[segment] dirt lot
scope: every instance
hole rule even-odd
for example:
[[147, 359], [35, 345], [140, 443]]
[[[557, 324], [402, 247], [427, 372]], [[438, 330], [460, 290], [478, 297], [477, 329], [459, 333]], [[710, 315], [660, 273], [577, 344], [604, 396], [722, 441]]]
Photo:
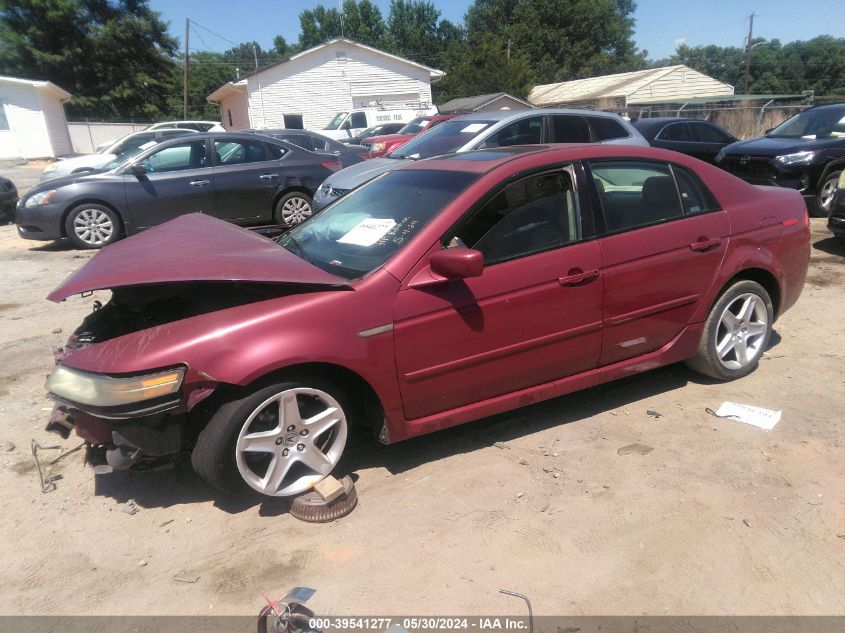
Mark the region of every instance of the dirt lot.
[[[188, 471], [94, 476], [77, 452], [53, 467], [61, 477], [54, 492], [41, 494], [29, 440], [70, 449], [80, 443], [74, 438], [64, 442], [42, 430], [50, 407], [42, 386], [53, 354], [97, 298], [73, 298], [58, 306], [43, 299], [51, 288], [90, 257], [89, 253], [18, 240], [13, 226], [0, 227], [0, 261], [5, 272], [0, 301], [0, 553], [0, 614], [43, 613], [251, 614], [258, 611], [262, 591], [277, 595], [300, 583], [319, 589], [309, 605], [321, 614], [481, 614], [522, 612], [522, 605], [497, 593], [503, 587], [527, 594], [540, 614], [840, 614], [845, 612], [845, 396], [844, 379], [845, 251], [830, 237], [821, 220], [813, 220], [812, 270], [801, 301], [776, 324], [777, 334], [758, 371], [740, 382], [712, 385], [677, 365], [391, 447], [370, 446], [353, 454], [347, 465], [356, 475], [361, 504], [350, 517], [329, 525], [305, 525], [287, 515], [285, 503], [252, 504], [220, 499]], [[726, 399], [783, 410], [783, 420], [771, 433], [705, 414]], [[647, 454], [617, 454], [618, 449], [635, 442], [654, 448]], [[174, 583], [173, 576], [183, 570], [200, 576], [195, 584]], [[122, 511], [130, 498], [141, 508], [134, 516]]]

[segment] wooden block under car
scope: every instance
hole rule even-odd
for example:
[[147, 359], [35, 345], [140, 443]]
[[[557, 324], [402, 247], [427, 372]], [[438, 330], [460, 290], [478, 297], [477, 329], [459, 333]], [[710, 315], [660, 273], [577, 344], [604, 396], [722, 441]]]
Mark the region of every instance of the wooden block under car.
[[330, 475], [329, 475], [314, 486], [314, 490], [321, 496], [326, 503], [330, 503], [344, 494], [345, 489], [341, 481]]

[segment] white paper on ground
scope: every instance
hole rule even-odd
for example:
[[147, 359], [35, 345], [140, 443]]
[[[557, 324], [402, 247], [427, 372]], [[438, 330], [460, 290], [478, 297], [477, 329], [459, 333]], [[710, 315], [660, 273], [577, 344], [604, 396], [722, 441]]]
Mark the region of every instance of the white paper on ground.
[[384, 236], [397, 223], [392, 219], [385, 219], [369, 218], [362, 221], [343, 236], [336, 241], [342, 243], [363, 246], [371, 246]]
[[779, 421], [781, 417], [782, 411], [776, 411], [744, 404], [731, 402], [724, 402], [716, 412], [716, 415], [720, 417], [726, 417], [767, 430], [771, 430]]

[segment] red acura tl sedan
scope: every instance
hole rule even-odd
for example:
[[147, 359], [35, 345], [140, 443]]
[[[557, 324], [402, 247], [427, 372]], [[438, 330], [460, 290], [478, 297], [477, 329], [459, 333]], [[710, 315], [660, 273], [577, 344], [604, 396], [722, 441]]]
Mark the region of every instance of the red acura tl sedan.
[[767, 346], [774, 322], [799, 299], [809, 261], [809, 231], [806, 204], [794, 190], [752, 186], [706, 163], [665, 150], [621, 146], [561, 145], [499, 148], [415, 162], [374, 179], [275, 241], [198, 213], [181, 217], [104, 249], [49, 295], [53, 301], [99, 289], [111, 289], [111, 300], [88, 316], [61, 351], [46, 386], [58, 405], [50, 426], [67, 434], [72, 427], [88, 442], [89, 459], [118, 468], [143, 468], [188, 450], [197, 473], [220, 489], [283, 496], [301, 493], [330, 473], [340, 459], [351, 431], [367, 426], [388, 444], [681, 360], [711, 378], [734, 380], [754, 370]]

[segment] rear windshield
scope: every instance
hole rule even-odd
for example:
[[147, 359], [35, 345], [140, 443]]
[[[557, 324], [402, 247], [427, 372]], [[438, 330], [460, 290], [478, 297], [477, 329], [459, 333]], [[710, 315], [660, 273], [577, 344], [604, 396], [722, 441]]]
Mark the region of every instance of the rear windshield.
[[421, 132], [428, 122], [430, 120], [427, 118], [416, 118], [408, 123], [397, 132], [400, 134], [404, 134], [413, 135]]
[[420, 229], [478, 177], [475, 173], [426, 170], [398, 170], [389, 172], [351, 192], [321, 212], [279, 238], [278, 243], [295, 255], [332, 274], [349, 279], [357, 279], [381, 266], [418, 233]]
[[401, 158], [422, 159], [454, 152], [489, 128], [496, 121], [483, 121], [454, 119], [440, 124], [421, 134], [403, 145], [397, 150], [387, 156], [393, 158]]

